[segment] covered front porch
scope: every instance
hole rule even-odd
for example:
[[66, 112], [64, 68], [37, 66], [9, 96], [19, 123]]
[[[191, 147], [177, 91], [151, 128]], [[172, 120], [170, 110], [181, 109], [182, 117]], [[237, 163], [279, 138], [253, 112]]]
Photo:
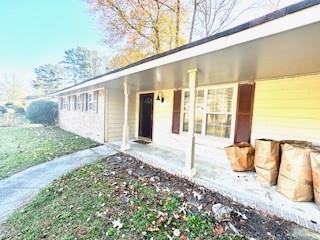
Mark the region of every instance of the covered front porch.
[[[320, 232], [320, 211], [314, 203], [298, 203], [290, 201], [276, 191], [276, 187], [264, 186], [256, 180], [255, 173], [236, 173], [231, 170], [223, 148], [234, 142], [239, 142], [237, 135], [254, 144], [254, 140], [260, 138], [309, 140], [314, 143], [319, 143], [319, 139], [314, 132], [319, 131], [315, 90], [318, 86], [320, 67], [317, 52], [319, 48], [309, 48], [316, 45], [314, 34], [320, 35], [317, 23], [239, 44], [217, 51], [167, 63], [162, 62], [155, 67], [148, 65], [148, 69], [126, 75], [117, 79], [108, 80], [105, 84], [110, 96], [117, 96], [123, 104], [121, 113], [121, 120], [117, 122], [117, 139], [110, 138], [110, 133], [106, 140], [111, 146], [151, 165], [209, 188], [250, 207], [284, 218]], [[141, 129], [144, 125], [141, 102], [141, 95], [148, 95], [147, 102], [151, 99], [152, 106], [149, 110], [151, 122], [147, 124], [149, 145], [131, 141], [141, 139]], [[115, 105], [109, 96], [109, 115], [107, 129], [114, 131], [113, 121], [116, 111], [111, 111]], [[176, 116], [175, 99], [177, 91], [180, 91], [178, 121], [174, 121]], [[241, 85], [256, 86], [241, 91]], [[301, 55], [308, 61], [301, 65]], [[301, 105], [312, 109], [306, 113]], [[245, 105], [240, 106], [242, 95]], [[224, 129], [219, 136], [218, 129]], [[308, 41], [303, 46], [300, 41]], [[218, 128], [210, 130], [211, 125]], [[217, 115], [224, 115], [221, 119]], [[300, 119], [301, 114], [306, 117]], [[177, 125], [177, 131], [173, 128]]]
[[[276, 186], [270, 187], [263, 184], [256, 180], [254, 172], [233, 172], [230, 167], [228, 162], [223, 155], [224, 151], [219, 152], [211, 157], [207, 157], [196, 154], [195, 161], [196, 175], [190, 178], [183, 174], [185, 167], [185, 152], [167, 147], [160, 146], [153, 143], [145, 144], [134, 140], [130, 140], [130, 148], [125, 153], [142, 161], [154, 167], [162, 169], [172, 174], [188, 179], [193, 182], [215, 191], [240, 203], [266, 213], [279, 216], [287, 220], [292, 221], [320, 232], [320, 217], [319, 210], [314, 202], [294, 202], [289, 200], [276, 191]], [[110, 146], [121, 152], [121, 141], [107, 143]]]

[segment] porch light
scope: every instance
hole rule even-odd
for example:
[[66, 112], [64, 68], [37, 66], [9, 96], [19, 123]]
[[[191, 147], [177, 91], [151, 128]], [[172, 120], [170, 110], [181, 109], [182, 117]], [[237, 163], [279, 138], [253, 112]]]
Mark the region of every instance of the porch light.
[[156, 100], [159, 101], [164, 102], [164, 100], [163, 93], [160, 91], [159, 90]]

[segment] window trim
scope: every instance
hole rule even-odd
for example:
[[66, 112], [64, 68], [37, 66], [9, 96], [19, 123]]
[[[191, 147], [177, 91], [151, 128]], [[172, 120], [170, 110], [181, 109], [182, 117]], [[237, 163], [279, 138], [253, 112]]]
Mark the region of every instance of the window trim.
[[68, 108], [68, 97], [62, 97], [62, 110], [67, 110]]
[[81, 96], [82, 95], [78, 94], [76, 96], [76, 111], [81, 111], [82, 109], [82, 100], [81, 102], [82, 98], [81, 100]]
[[[197, 133], [195, 133], [196, 138], [197, 137], [204, 138], [208, 140], [221, 141], [228, 141], [226, 142], [232, 141], [233, 143], [235, 130], [237, 104], [238, 88], [238, 83], [228, 83], [226, 84], [220, 84], [204, 86], [197, 87], [196, 90], [204, 90], [204, 106], [203, 113], [201, 134]], [[208, 90], [215, 89], [223, 89], [225, 88], [233, 88], [232, 104], [231, 109], [231, 116], [232, 116], [230, 128], [230, 134], [229, 138], [214, 136], [210, 135], [206, 135], [206, 130], [205, 132], [207, 119], [206, 118], [207, 112]], [[183, 131], [183, 126], [184, 104], [184, 93], [189, 90], [189, 88], [180, 89], [182, 90], [181, 108], [180, 125], [180, 134], [186, 136], [188, 133], [188, 131]]]
[[[90, 111], [98, 113], [98, 90], [93, 90], [95, 91], [91, 91], [86, 93], [87, 95], [87, 111]], [[91, 102], [90, 99], [90, 95], [91, 97]], [[91, 108], [90, 106], [91, 104]]]
[[[87, 102], [88, 100], [87, 105], [87, 111], [93, 111], [93, 106], [94, 100], [93, 102], [94, 95], [93, 97], [93, 92], [88, 92], [87, 95]], [[90, 98], [91, 96], [91, 100]], [[91, 104], [91, 108], [90, 106]]]
[[71, 96], [68, 96], [67, 99], [67, 110], [70, 111], [71, 111]]

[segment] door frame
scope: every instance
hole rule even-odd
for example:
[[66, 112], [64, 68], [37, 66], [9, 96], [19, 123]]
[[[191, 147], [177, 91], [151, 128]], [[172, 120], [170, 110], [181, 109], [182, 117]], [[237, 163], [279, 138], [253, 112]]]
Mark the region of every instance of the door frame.
[[[152, 141], [153, 137], [153, 129], [154, 111], [154, 92], [141, 92], [139, 93], [138, 94], [138, 109], [139, 107], [138, 116], [138, 128], [137, 135], [138, 139], [144, 139], [142, 140]], [[141, 96], [143, 96], [144, 95], [151, 95], [152, 97], [152, 106], [151, 113], [152, 117], [151, 122], [151, 138], [147, 138], [147, 137], [140, 136], [141, 126]]]

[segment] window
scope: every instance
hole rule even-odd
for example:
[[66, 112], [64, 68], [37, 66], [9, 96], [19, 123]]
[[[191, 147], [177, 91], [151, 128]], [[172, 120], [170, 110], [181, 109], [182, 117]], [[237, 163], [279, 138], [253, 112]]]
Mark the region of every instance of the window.
[[190, 102], [190, 93], [188, 92], [184, 92], [184, 102], [183, 119], [183, 131], [188, 131], [188, 122], [189, 116], [188, 112], [189, 114]]
[[93, 94], [92, 93], [88, 93], [88, 98], [87, 96], [88, 104], [88, 110], [93, 110]]
[[[228, 88], [223, 88], [207, 89], [197, 90], [196, 95], [195, 122], [195, 133], [206, 135], [219, 137], [230, 138], [232, 112], [233, 86]], [[185, 91], [184, 94], [183, 119], [183, 131], [188, 131], [189, 110], [190, 106], [190, 95], [189, 91]]]
[[92, 104], [93, 102], [93, 106], [92, 110], [96, 112], [98, 112], [98, 91], [94, 91], [93, 95], [93, 99]]
[[74, 95], [72, 97], [73, 101], [72, 99], [73, 104], [72, 107], [73, 105], [72, 109], [74, 112], [77, 108], [77, 97], [78, 96]]
[[68, 96], [67, 99], [67, 108], [69, 112], [71, 108], [71, 96]]
[[81, 99], [80, 95], [76, 95], [76, 110], [81, 110]]
[[81, 107], [82, 111], [87, 111], [88, 109], [88, 93], [84, 93], [82, 94], [81, 95]]
[[60, 101], [60, 110], [64, 109], [63, 108], [63, 98], [61, 96]]
[[230, 134], [232, 114], [232, 104], [233, 88], [225, 88], [223, 89], [214, 89], [208, 90], [207, 106], [206, 119], [206, 135], [211, 135], [213, 136], [229, 138]]
[[62, 109], [67, 109], [68, 108], [67, 103], [67, 99], [66, 98], [62, 98]]
[[[197, 133], [201, 134], [202, 130], [203, 113], [204, 97], [204, 90], [197, 90], [196, 97], [195, 119], [195, 133]], [[183, 123], [183, 131], [188, 131], [189, 110], [190, 106], [190, 92], [187, 92], [186, 90], [184, 97], [184, 111], [183, 118], [184, 116]]]

